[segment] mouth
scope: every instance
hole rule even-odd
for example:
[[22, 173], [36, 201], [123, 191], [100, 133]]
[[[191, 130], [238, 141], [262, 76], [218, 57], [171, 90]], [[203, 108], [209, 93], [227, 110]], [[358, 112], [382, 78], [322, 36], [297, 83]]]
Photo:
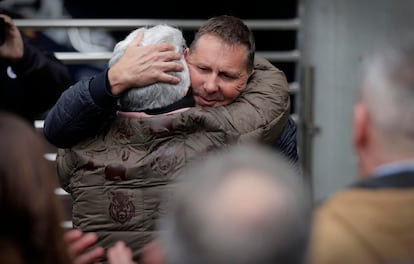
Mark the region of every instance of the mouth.
[[204, 106], [214, 106], [217, 102], [217, 100], [213, 99], [208, 99], [200, 96], [196, 96], [196, 101], [197, 101], [199, 105]]

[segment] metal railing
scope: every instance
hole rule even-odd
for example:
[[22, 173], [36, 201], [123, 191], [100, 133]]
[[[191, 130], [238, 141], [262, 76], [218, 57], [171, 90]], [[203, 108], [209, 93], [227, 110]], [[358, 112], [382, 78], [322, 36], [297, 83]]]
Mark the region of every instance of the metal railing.
[[[169, 24], [184, 29], [197, 29], [206, 20], [180, 19], [75, 19], [70, 18], [66, 19], [15, 19], [14, 21], [17, 26], [22, 29], [45, 29], [68, 28], [95, 28], [115, 30], [120, 30], [131, 29], [144, 26], [151, 26], [159, 24]], [[297, 30], [300, 26], [300, 20], [296, 18], [292, 19], [280, 20], [257, 19], [251, 20], [242, 20], [253, 30]]]
[[[67, 64], [95, 63], [105, 63], [108, 61], [112, 54], [111, 52], [55, 52], [56, 57], [61, 60]], [[297, 62], [300, 57], [300, 53], [296, 50], [291, 51], [258, 51], [255, 53], [271, 61], [284, 62]]]
[[[151, 26], [164, 23], [176, 26], [184, 30], [196, 30], [205, 20], [183, 19], [72, 19], [14, 19], [15, 24], [21, 29], [45, 30], [58, 29], [87, 28], [92, 29], [123, 30], [130, 30], [144, 26]], [[56, 57], [64, 62], [68, 64], [91, 63], [100, 63], [107, 62], [111, 55], [111, 52], [56, 52]], [[296, 18], [295, 19], [275, 20], [263, 19], [243, 20], [252, 30], [275, 30], [279, 31], [296, 30], [300, 27], [300, 20]], [[292, 50], [290, 51], [257, 51], [257, 54], [272, 61], [283, 62], [296, 62], [300, 59], [300, 54], [298, 50]]]

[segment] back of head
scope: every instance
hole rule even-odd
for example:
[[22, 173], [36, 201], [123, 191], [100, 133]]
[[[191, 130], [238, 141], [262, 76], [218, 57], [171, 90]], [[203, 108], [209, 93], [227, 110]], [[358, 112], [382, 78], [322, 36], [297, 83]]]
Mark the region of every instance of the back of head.
[[221, 15], [209, 19], [200, 27], [196, 33], [193, 41], [190, 46], [190, 52], [196, 48], [198, 39], [203, 36], [209, 34], [215, 35], [230, 45], [243, 45], [247, 48], [248, 52], [247, 63], [247, 68], [250, 73], [254, 67], [255, 45], [255, 41], [254, 36], [252, 32], [246, 24], [240, 19], [236, 17], [227, 15]]
[[[13, 114], [0, 112], [0, 210], [2, 214], [0, 221], [0, 263], [69, 263], [66, 246], [63, 241], [63, 230], [61, 226], [62, 216], [62, 208], [54, 193], [54, 189], [58, 186], [54, 168], [43, 156], [45, 152], [45, 143], [32, 126]], [[7, 262], [5, 259], [14, 261]]]
[[361, 87], [361, 101], [367, 106], [371, 119], [383, 141], [387, 146], [383, 149], [398, 148], [398, 151], [407, 151], [414, 155], [414, 52], [414, 36], [409, 36], [411, 37], [399, 39], [376, 50], [366, 60], [364, 65], [363, 80]]
[[[160, 108], [171, 104], [179, 100], [184, 97], [186, 92], [190, 85], [190, 80], [188, 68], [183, 55], [180, 60], [185, 69], [181, 72], [174, 72], [168, 73], [180, 78], [179, 84], [158, 83], [138, 88], [131, 88], [124, 93], [118, 101], [118, 105], [122, 111], [139, 111]], [[112, 57], [109, 62], [109, 67], [118, 62], [123, 55], [129, 43], [137, 36], [139, 32], [143, 32], [144, 36], [140, 44], [144, 46], [152, 44], [165, 43], [173, 44], [176, 48], [176, 51], [182, 54], [186, 47], [186, 43], [181, 31], [178, 29], [168, 25], [158, 25], [150, 28], [141, 27], [131, 32], [125, 39], [121, 41], [115, 46]]]
[[210, 156], [187, 168], [180, 181], [171, 201], [167, 206], [167, 213], [160, 223], [160, 238], [162, 247], [165, 251], [166, 264], [188, 264], [192, 263], [209, 264], [240, 264], [303, 263], [306, 256], [311, 218], [311, 206], [308, 191], [297, 172], [286, 159], [273, 151], [262, 146], [252, 145], [236, 146]]

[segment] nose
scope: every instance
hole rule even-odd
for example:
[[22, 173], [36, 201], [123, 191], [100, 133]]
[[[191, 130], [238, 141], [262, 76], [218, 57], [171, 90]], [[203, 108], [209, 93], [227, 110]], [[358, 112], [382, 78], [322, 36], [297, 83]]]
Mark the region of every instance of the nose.
[[206, 80], [204, 86], [206, 92], [209, 93], [213, 93], [217, 92], [219, 88], [217, 79], [217, 75], [215, 74], [210, 74]]

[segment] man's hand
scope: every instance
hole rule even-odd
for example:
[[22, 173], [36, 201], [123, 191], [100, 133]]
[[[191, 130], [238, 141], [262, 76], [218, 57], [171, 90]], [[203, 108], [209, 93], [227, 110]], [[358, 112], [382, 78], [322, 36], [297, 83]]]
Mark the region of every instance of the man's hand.
[[109, 264], [135, 264], [137, 263], [133, 261], [132, 256], [132, 252], [130, 248], [125, 245], [123, 241], [119, 241], [115, 243], [115, 245], [108, 249], [107, 256]]
[[141, 46], [140, 43], [143, 38], [143, 34], [141, 31], [137, 36], [128, 46], [120, 60], [109, 69], [108, 76], [112, 94], [117, 95], [132, 87], [140, 87], [159, 82], [173, 83], [174, 84], [179, 83], [180, 79], [167, 73], [169, 72], [175, 72], [184, 70], [183, 65], [179, 62], [181, 55], [173, 50], [176, 48], [173, 45], [164, 43], [144, 46]]
[[68, 245], [68, 249], [69, 253], [73, 260], [73, 264], [91, 264], [96, 262], [100, 258], [104, 255], [104, 249], [101, 247], [97, 247], [89, 250], [89, 247], [94, 245], [97, 241], [97, 237], [95, 233], [89, 233], [85, 234], [81, 231], [76, 229], [72, 229], [74, 230], [67, 231], [64, 236], [64, 239]]
[[20, 32], [10, 17], [1, 13], [0, 16], [4, 19], [5, 23], [5, 41], [0, 47], [0, 57], [12, 60], [20, 60], [23, 56], [24, 51], [23, 46], [23, 40]]

